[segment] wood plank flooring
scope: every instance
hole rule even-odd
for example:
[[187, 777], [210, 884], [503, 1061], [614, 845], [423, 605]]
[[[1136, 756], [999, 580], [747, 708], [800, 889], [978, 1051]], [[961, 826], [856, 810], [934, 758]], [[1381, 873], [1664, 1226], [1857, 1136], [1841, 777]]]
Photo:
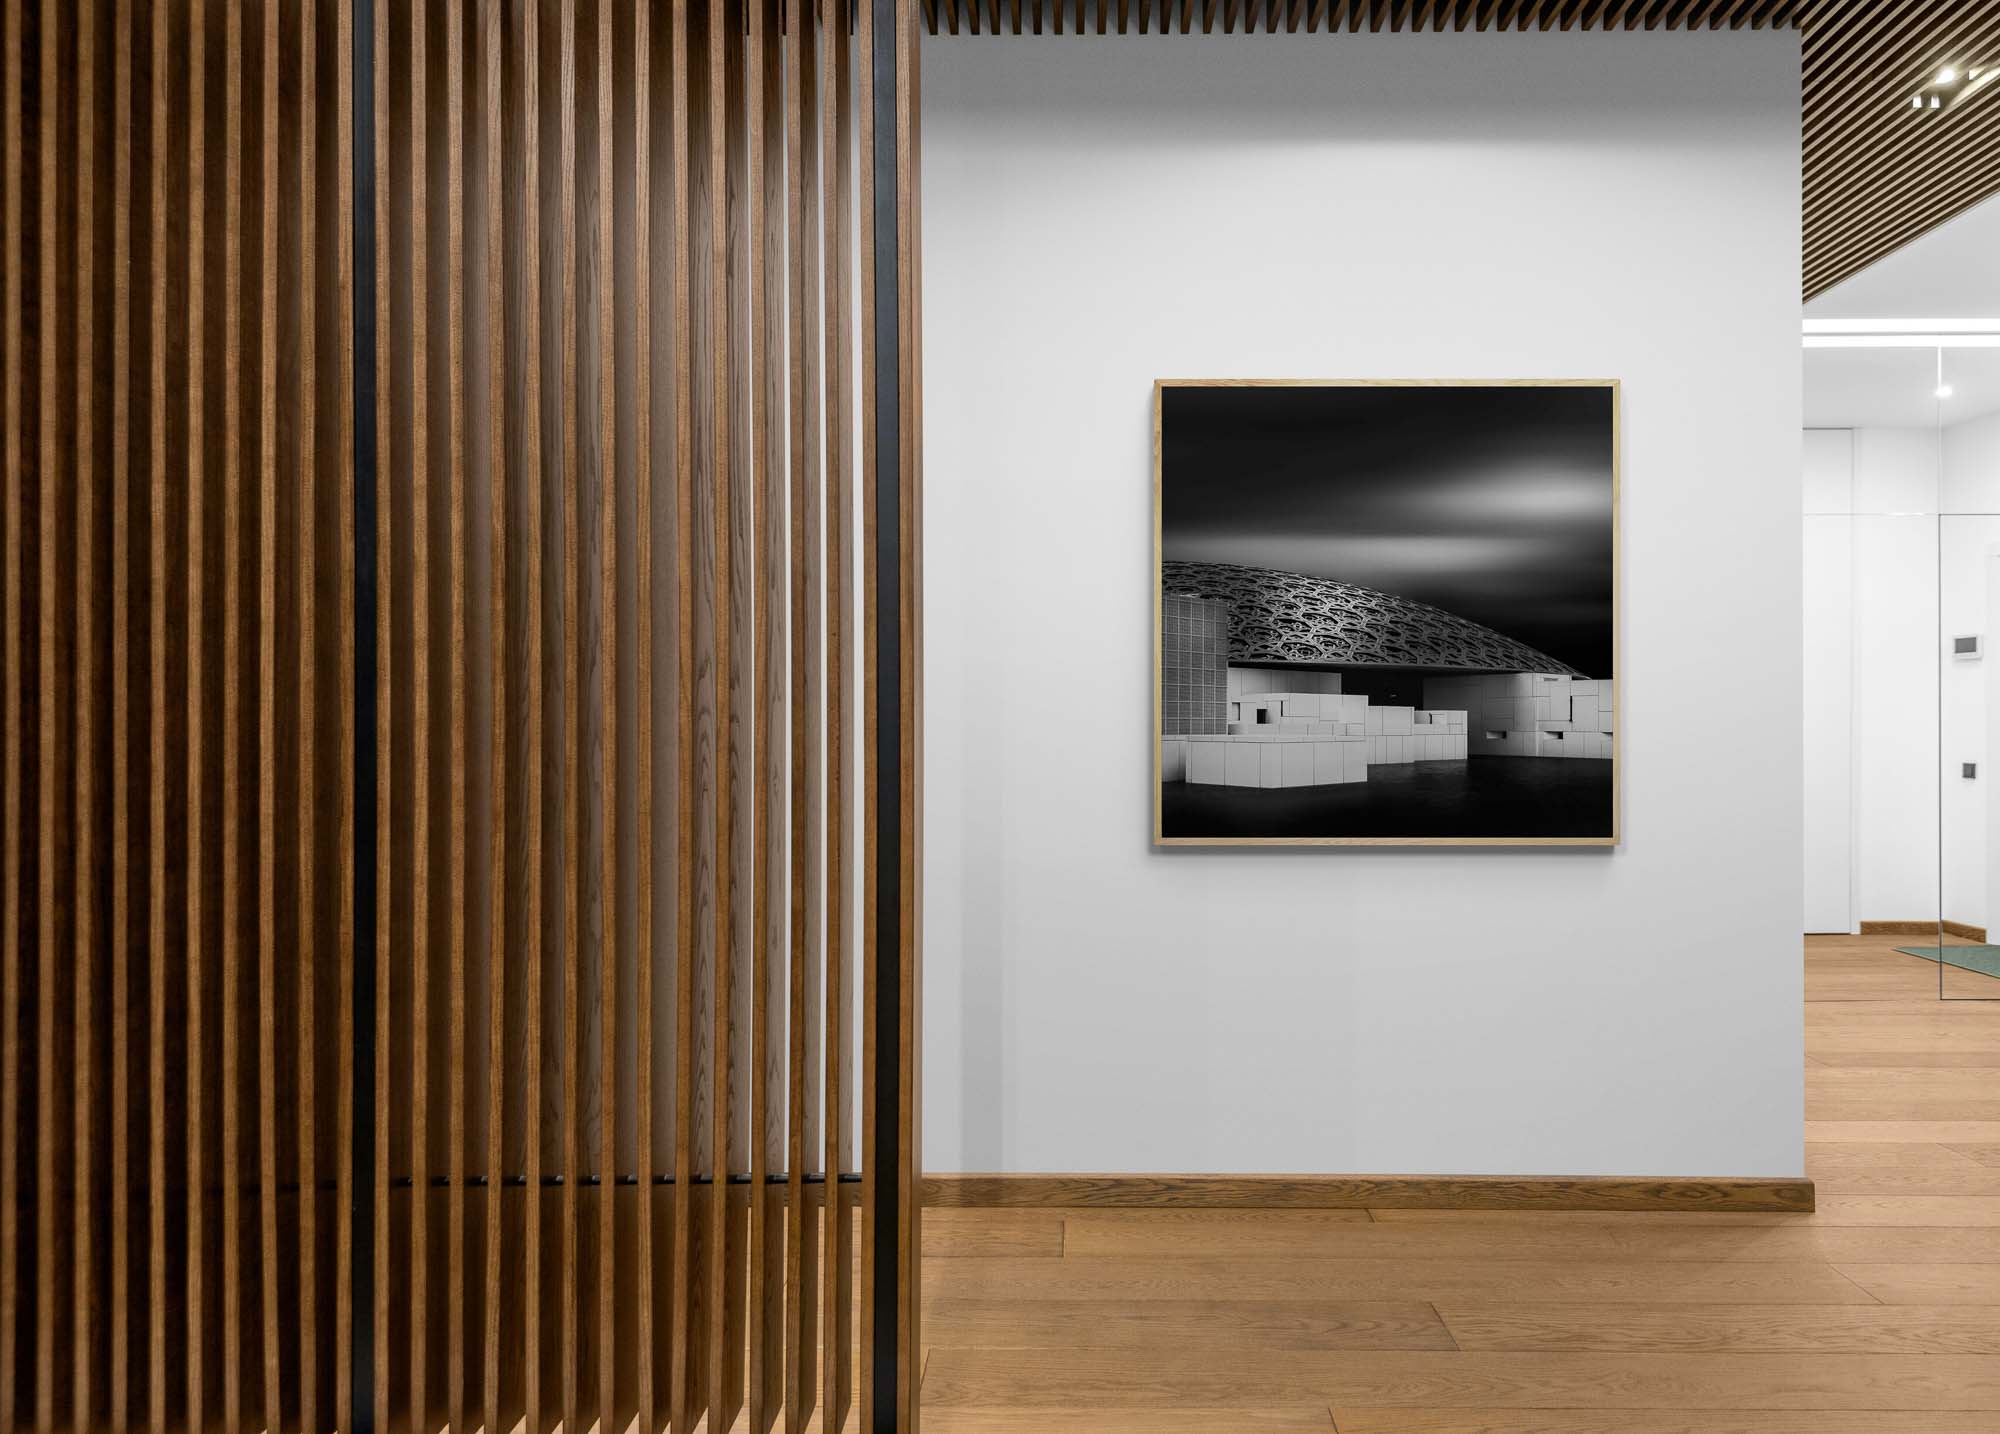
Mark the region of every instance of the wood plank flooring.
[[[1250, 1210], [934, 1210], [926, 1213], [923, 1419], [928, 1434], [1017, 1434], [1057, 1428], [1106, 1434], [1332, 1430], [1344, 1434], [1986, 1434], [2000, 1431], [2000, 1002], [1939, 1002], [1939, 968], [1893, 950], [1899, 938], [1820, 937], [1805, 946], [1808, 1166], [1820, 1203], [1813, 1216], [1766, 1215]], [[2000, 980], [1956, 974], [1945, 978], [1950, 995], [2000, 994]]]

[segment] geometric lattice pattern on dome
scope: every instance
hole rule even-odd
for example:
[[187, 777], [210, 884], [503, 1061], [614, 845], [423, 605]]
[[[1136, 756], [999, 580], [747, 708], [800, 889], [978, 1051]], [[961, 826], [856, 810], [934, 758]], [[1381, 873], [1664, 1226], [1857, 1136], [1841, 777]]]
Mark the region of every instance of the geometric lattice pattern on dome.
[[1543, 652], [1442, 609], [1358, 585], [1294, 573], [1232, 564], [1164, 561], [1162, 593], [1224, 601], [1229, 607], [1229, 656], [1232, 661], [1355, 666], [1439, 668], [1476, 671], [1585, 675]]

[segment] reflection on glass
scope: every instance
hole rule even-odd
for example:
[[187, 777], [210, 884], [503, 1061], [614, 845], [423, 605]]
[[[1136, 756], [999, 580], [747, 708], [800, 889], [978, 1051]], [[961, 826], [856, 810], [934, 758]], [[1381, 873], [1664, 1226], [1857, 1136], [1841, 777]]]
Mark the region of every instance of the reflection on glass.
[[1939, 888], [1938, 985], [1946, 999], [2000, 999], [2000, 814], [2000, 796], [1988, 755], [2000, 756], [2000, 665], [1989, 649], [1994, 634], [2000, 634], [2000, 348], [1944, 348], [1935, 351], [1935, 392], [1940, 506], [1938, 560]]

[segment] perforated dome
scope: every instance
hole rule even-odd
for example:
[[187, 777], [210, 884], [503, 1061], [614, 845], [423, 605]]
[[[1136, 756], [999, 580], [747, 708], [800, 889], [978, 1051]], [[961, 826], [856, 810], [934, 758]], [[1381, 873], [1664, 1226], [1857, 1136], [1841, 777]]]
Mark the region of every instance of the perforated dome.
[[1489, 672], [1528, 672], [1581, 675], [1578, 670], [1542, 652], [1446, 610], [1354, 584], [1281, 571], [1231, 564], [1167, 561], [1163, 563], [1163, 593], [1224, 601], [1229, 607], [1229, 659], [1240, 662], [1365, 667], [1429, 668]]

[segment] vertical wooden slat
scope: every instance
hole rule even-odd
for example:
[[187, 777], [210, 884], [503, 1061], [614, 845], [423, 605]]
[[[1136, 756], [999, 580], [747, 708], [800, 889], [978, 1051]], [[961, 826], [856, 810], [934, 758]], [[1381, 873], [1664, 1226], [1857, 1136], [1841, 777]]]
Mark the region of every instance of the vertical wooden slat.
[[111, 435], [112, 528], [111, 759], [111, 955], [110, 1254], [109, 1421], [122, 1434], [130, 1421], [130, 1212], [133, 1181], [130, 1145], [130, 911], [132, 833], [130, 827], [130, 611], [132, 604], [132, 554], [128, 535], [134, 512], [131, 449], [130, 247], [132, 210], [131, 117], [133, 94], [130, 0], [118, 0], [113, 9], [114, 94], [113, 105], [112, 285], [113, 295]]
[[486, 90], [486, 318], [488, 339], [490, 444], [487, 477], [490, 511], [491, 737], [489, 873], [490, 967], [485, 1224], [483, 1428], [491, 1434], [501, 1428], [502, 1253], [505, 1225], [502, 1180], [504, 1152], [506, 1076], [512, 1062], [506, 1057], [507, 929], [506, 875], [507, 723], [507, 452], [506, 323], [504, 305], [504, 38], [501, 0], [481, 0]]
[[543, 728], [544, 652], [542, 549], [543, 507], [540, 145], [541, 141], [539, 29], [538, 5], [519, 6], [522, 96], [523, 198], [524, 451], [525, 667], [524, 751], [527, 755], [522, 808], [526, 829], [522, 929], [526, 942], [524, 1049], [526, 1053], [523, 1101], [525, 1118], [523, 1380], [526, 1434], [540, 1434], [542, 1422], [541, 1368], [543, 1149], [541, 1070], [543, 1062], [543, 773], [546, 757]]
[[429, 318], [432, 278], [430, 273], [427, 0], [410, 0], [410, 174], [412, 378], [410, 399], [411, 545], [411, 768], [407, 800], [411, 812], [412, 854], [411, 944], [409, 953], [411, 1032], [410, 1113], [411, 1171], [409, 1289], [409, 1400], [412, 1425], [428, 1428], [429, 1402], [430, 1271], [429, 1210], [431, 1201], [429, 1112], [431, 879], [430, 664], [431, 595], [430, 390]]
[[727, 1179], [731, 1166], [733, 952], [735, 948], [734, 885], [733, 612], [734, 510], [732, 441], [730, 295], [733, 271], [728, 215], [730, 168], [731, 48], [735, 35], [730, 0], [710, 0], [708, 7], [708, 282], [711, 410], [709, 439], [713, 716], [713, 988], [710, 1091], [712, 1193], [708, 1295], [710, 1306], [709, 1423], [726, 1429], [734, 1416], [740, 1334], [733, 1265], [736, 1252]]
[[[879, 482], [878, 279], [881, 243], [876, 216], [881, 170], [876, 109], [881, 44], [876, 34], [876, 0], [855, 0], [860, 180], [858, 214], [861, 363], [860, 475], [862, 495], [862, 575], [863, 617], [862, 670], [862, 739], [870, 769], [862, 796], [862, 1089], [872, 1107], [878, 1082], [879, 913], [881, 880], [878, 829], [883, 781], [879, 770], [881, 581], [877, 492]], [[857, 1392], [860, 1428], [872, 1434], [878, 1427], [878, 1381], [875, 1372], [877, 1255], [878, 1126], [871, 1109], [861, 1128], [860, 1311], [859, 1341], [863, 1368]], [[1217, 0], [1206, 0], [1202, 30], [1209, 33]], [[1059, 16], [1063, 0], [1054, 0]]]
[[243, 0], [227, 0], [224, 73], [223, 370], [223, 668], [221, 906], [222, 1003], [221, 1020], [222, 1255], [224, 1430], [232, 1434], [241, 1428], [243, 1366], [241, 1204], [245, 1171], [241, 1151], [241, 1072], [239, 1051], [241, 988], [241, 832], [243, 576], [242, 571], [243, 513], [242, 328]]
[[826, 900], [825, 1075], [826, 1266], [822, 1326], [825, 1348], [825, 1424], [830, 1431], [841, 1428], [851, 1399], [852, 1267], [846, 1192], [839, 1177], [852, 1167], [852, 1115], [853, 961], [850, 847], [854, 764], [850, 717], [853, 673], [854, 533], [852, 450], [852, 331], [853, 93], [843, 0], [835, 0], [836, 23], [823, 29], [822, 103], [826, 338], [825, 404], [827, 496], [826, 578], [827, 606]]
[[4, 6], [4, 140], [4, 234], [4, 351], [0, 351], [0, 387], [4, 387], [4, 461], [5, 589], [0, 641], [4, 643], [4, 770], [0, 817], [0, 1392], [0, 1434], [12, 1434], [16, 1426], [20, 1284], [19, 1217], [22, 1172], [19, 1150], [21, 1075], [20, 1024], [23, 906], [21, 895], [23, 779], [21, 716], [24, 670], [22, 599], [24, 446], [22, 402], [23, 301], [22, 234], [27, 219], [22, 211], [24, 148], [23, 3]]
[[579, 758], [581, 742], [581, 568], [578, 526], [580, 506], [578, 352], [576, 142], [577, 109], [576, 58], [576, 0], [561, 0], [559, 56], [559, 223], [561, 231], [562, 501], [563, 791], [562, 859], [564, 872], [562, 1057], [564, 1189], [561, 1222], [562, 1407], [565, 1431], [580, 1427], [579, 1190], [582, 1175], [580, 1066], [582, 773]]
[[257, 835], [258, 1066], [261, 1077], [252, 1095], [259, 1114], [260, 1270], [262, 1287], [264, 1428], [278, 1431], [282, 1383], [279, 1341], [278, 1268], [277, 1033], [276, 866], [277, 494], [278, 38], [278, 7], [274, 0], [264, 0], [260, 150], [262, 173], [259, 195], [262, 224], [258, 316], [259, 340], [259, 655], [256, 694], [258, 720]]
[[752, 1434], [768, 1434], [785, 1402], [785, 1219], [788, 1194], [771, 1183], [786, 1163], [785, 1033], [781, 1028], [789, 966], [784, 956], [788, 924], [774, 919], [773, 885], [783, 880], [787, 846], [785, 822], [784, 699], [786, 676], [786, 467], [784, 462], [786, 214], [784, 28], [781, 0], [757, 0], [747, 74], [755, 88], [748, 110], [750, 137], [749, 223], [754, 316], [749, 335], [757, 530], [755, 550], [753, 739], [755, 840], [752, 873], [752, 991], [748, 995], [752, 1052], [750, 1289], [751, 1299], [749, 1393]]
[[710, 1220], [708, 1254], [708, 1419], [711, 1428], [727, 1428], [735, 1409], [730, 1406], [730, 1358], [736, 1334], [730, 1327], [730, 1069], [730, 949], [734, 943], [734, 892], [730, 883], [736, 809], [730, 762], [730, 637], [730, 525], [730, 235], [728, 231], [728, 47], [730, 43], [730, 0], [708, 0], [708, 53], [706, 107], [708, 114], [708, 291], [708, 475], [710, 613], [712, 617], [710, 679], [714, 685], [714, 741], [710, 750], [714, 773], [714, 859], [710, 897], [714, 936], [708, 1057], [710, 1061]]
[[634, 66], [634, 428], [636, 646], [636, 842], [635, 1122], [640, 1211], [637, 1233], [637, 1401], [642, 1434], [654, 1434], [659, 1429], [655, 1373], [655, 1244], [654, 1047], [653, 644], [652, 304], [652, 57], [651, 4], [635, 6], [633, 46]]
[[95, 271], [96, 5], [84, 4], [75, 8], [76, 144], [72, 166], [76, 211], [70, 247], [76, 265], [74, 301], [75, 398], [74, 461], [74, 664], [71, 670], [74, 718], [71, 739], [75, 808], [70, 840], [73, 886], [70, 898], [74, 970], [72, 1208], [73, 1269], [71, 1299], [73, 1386], [71, 1417], [77, 1429], [93, 1427], [91, 1358], [96, 1338], [95, 1324], [92, 1109], [95, 1095], [96, 837], [96, 733], [95, 512], [98, 482], [94, 405], [95, 317], [98, 283]]
[[691, 40], [697, 25], [689, 13], [695, 0], [672, 0], [672, 107], [673, 120], [672, 207], [676, 228], [673, 259], [675, 472], [677, 830], [680, 834], [676, 884], [675, 1177], [672, 1310], [675, 1334], [671, 1349], [671, 1407], [675, 1431], [691, 1430], [701, 1401], [702, 1368], [698, 1342], [695, 1234], [699, 1217], [695, 1176], [696, 1107], [695, 996], [698, 961], [696, 919], [699, 854], [696, 643], [695, 638], [694, 355], [691, 296], [693, 243], [699, 232], [691, 205], [694, 149]]
[[358, 872], [352, 863], [356, 834], [356, 566], [358, 555], [355, 496], [355, 284], [353, 238], [353, 7], [357, 0], [335, 0], [336, 64], [336, 255], [339, 412], [339, 552], [337, 588], [342, 616], [338, 625], [340, 717], [339, 849], [342, 854], [336, 933], [339, 969], [337, 1093], [335, 1427], [344, 1430], [355, 1428], [355, 1359], [362, 1356], [353, 1349], [355, 1256], [353, 1245], [356, 1046], [354, 897]]
[[54, 1357], [57, 1327], [55, 1135], [55, 990], [56, 894], [54, 888], [57, 813], [53, 798], [57, 777], [56, 733], [62, 720], [59, 706], [60, 678], [56, 664], [57, 499], [59, 463], [56, 365], [52, 331], [57, 291], [57, 176], [59, 172], [60, 17], [51, 10], [38, 15], [41, 38], [38, 193], [40, 202], [38, 331], [35, 357], [40, 382], [38, 483], [40, 528], [37, 545], [40, 592], [36, 714], [39, 727], [37, 796], [39, 819], [37, 978], [37, 1053], [36, 1188], [52, 1195], [37, 1201], [36, 1427], [45, 1434], [56, 1420]]
[[[354, 160], [353, 6], [358, 0], [336, 0], [336, 264], [338, 323], [340, 525], [337, 590], [339, 594], [339, 850], [342, 854], [336, 935], [340, 976], [338, 1023], [338, 1132], [336, 1245], [335, 1424], [340, 1431], [355, 1429], [354, 1360], [372, 1356], [352, 1349], [355, 1254], [353, 1249], [356, 1013], [354, 1005], [354, 896], [358, 874], [352, 864], [356, 832], [356, 565], [358, 561], [355, 494], [355, 263], [353, 233]], [[385, 749], [377, 753], [378, 782], [386, 760]], [[386, 888], [377, 886], [376, 901], [383, 906]], [[379, 1228], [385, 1208], [378, 1203], [375, 1218]], [[378, 1078], [377, 1103], [384, 1092]]]
[[298, 138], [299, 148], [297, 460], [298, 486], [294, 548], [298, 577], [297, 872], [296, 1015], [298, 1235], [298, 1426], [306, 1434], [316, 1429], [318, 1388], [317, 1072], [316, 987], [318, 912], [315, 850], [319, 809], [317, 799], [317, 569], [322, 542], [318, 506], [317, 185], [318, 114], [317, 107], [318, 0], [299, 0]]
[[[57, 382], [50, 318], [56, 313], [56, 177], [59, 171], [59, 16], [46, 11], [38, 16], [41, 38], [38, 195], [40, 202], [38, 330], [35, 356], [40, 383], [38, 488], [40, 526], [37, 545], [40, 594], [36, 710], [39, 725], [37, 798], [39, 819], [37, 977], [37, 1050], [36, 1189], [55, 1191], [55, 988], [54, 984], [56, 811], [52, 797], [56, 783], [60, 680], [56, 667], [56, 568], [58, 463]], [[55, 1198], [37, 1200], [36, 1426], [39, 1432], [52, 1429], [56, 1418], [54, 1357], [57, 1311]]]
[[189, 29], [188, 217], [186, 498], [188, 509], [186, 553], [187, 682], [186, 687], [186, 790], [187, 823], [185, 955], [186, 963], [187, 1140], [185, 1297], [187, 1355], [185, 1417], [188, 1429], [205, 1428], [205, 1340], [208, 1336], [205, 1246], [206, 1114], [209, 1090], [205, 1068], [206, 874], [207, 870], [204, 687], [206, 632], [204, 600], [208, 559], [205, 465], [206, 193], [206, 11], [192, 14]]
[[788, 1349], [787, 1429], [802, 1431], [817, 1400], [818, 1243], [806, 1235], [814, 1220], [805, 1178], [818, 1158], [818, 1029], [823, 925], [821, 870], [822, 575], [821, 571], [818, 246], [810, 233], [819, 210], [816, 57], [810, 28], [799, 23], [790, 37], [786, 78], [790, 286], [790, 698], [791, 829], [788, 1120], [789, 1225], [793, 1235], [787, 1250]]
[[546, 753], [542, 723], [545, 657], [542, 562], [543, 505], [541, 268], [539, 7], [524, 5], [520, 9], [523, 141], [525, 429], [525, 557], [526, 689], [524, 746], [528, 755], [523, 801], [527, 859], [522, 926], [528, 942], [524, 1044], [528, 1053], [524, 1095], [526, 1201], [523, 1220], [525, 1298], [523, 1324], [524, 1402], [528, 1434], [538, 1434], [542, 1427], [541, 1365], [543, 1158], [543, 1102], [541, 1080], [543, 1041], [543, 775]]
[[[602, 1430], [614, 1427], [616, 1405], [618, 1256], [617, 1241], [617, 1011], [619, 999], [618, 910], [619, 825], [617, 581], [616, 315], [615, 20], [619, 6], [601, 2], [596, 8], [597, 188], [598, 249], [597, 286], [600, 565], [599, 664], [602, 767], [599, 778], [601, 813], [599, 979], [600, 1010], [598, 1250], [598, 1421]], [[640, 1201], [650, 1198], [650, 1185], [640, 1184]]]
[[[394, 948], [393, 734], [394, 728], [392, 634], [397, 608], [394, 582], [377, 583], [376, 760], [376, 889], [375, 1134], [372, 1349], [367, 1356], [373, 1363], [374, 1426], [379, 1432], [389, 1429], [391, 1349], [390, 1310], [391, 1306], [390, 1219], [393, 1166], [390, 1123], [392, 974], [397, 964]], [[387, 567], [394, 552], [393, 443], [393, 384], [388, 381], [394, 352], [393, 265], [384, 255], [376, 264], [377, 524], [377, 562]], [[394, 178], [390, 160], [391, 68], [386, 55], [391, 44], [388, 0], [373, 0], [372, 31], [382, 53], [374, 68], [373, 166], [385, 199]]]
[[464, 293], [465, 66], [464, 5], [455, 0], [446, 5], [447, 339], [447, 371], [449, 379], [447, 584], [450, 643], [448, 678], [449, 813], [446, 825], [449, 952], [447, 1161], [448, 1169], [446, 1280], [446, 1409], [453, 1432], [465, 1430], [466, 1230], [467, 926], [472, 914], [466, 904], [466, 857], [470, 832], [467, 785], [466, 683], [470, 656], [467, 629], [466, 423]]

